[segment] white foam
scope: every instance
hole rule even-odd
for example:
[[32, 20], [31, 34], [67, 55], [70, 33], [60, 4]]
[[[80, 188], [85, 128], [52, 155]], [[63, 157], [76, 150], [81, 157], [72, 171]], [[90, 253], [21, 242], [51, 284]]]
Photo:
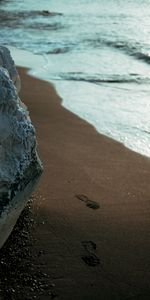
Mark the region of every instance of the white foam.
[[34, 68], [38, 69], [39, 68], [43, 68], [46, 62], [44, 56], [40, 55], [36, 55], [29, 51], [25, 50], [21, 50], [16, 48], [12, 46], [7, 46], [9, 49], [14, 60], [16, 65], [28, 68]]

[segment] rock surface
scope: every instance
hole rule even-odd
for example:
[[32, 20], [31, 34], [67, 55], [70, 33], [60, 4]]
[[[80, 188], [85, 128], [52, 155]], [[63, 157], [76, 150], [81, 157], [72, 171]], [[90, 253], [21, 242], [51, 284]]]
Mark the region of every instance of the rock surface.
[[12, 230], [20, 214], [32, 192], [42, 172], [42, 166], [36, 151], [36, 143], [35, 130], [28, 115], [28, 112], [18, 97], [17, 90], [9, 76], [8, 70], [0, 66], [0, 247], [2, 246]]

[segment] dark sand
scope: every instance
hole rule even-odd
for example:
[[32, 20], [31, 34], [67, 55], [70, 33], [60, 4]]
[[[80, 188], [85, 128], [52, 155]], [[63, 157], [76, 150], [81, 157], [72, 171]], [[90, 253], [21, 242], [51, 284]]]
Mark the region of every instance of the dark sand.
[[54, 88], [48, 83], [27, 76], [24, 69], [19, 68], [22, 82], [21, 98], [28, 106], [32, 120], [36, 128], [38, 141], [38, 150], [44, 165], [44, 173], [31, 202], [21, 216], [15, 230], [0, 253], [1, 262], [0, 267], [0, 299], [34, 299], [87, 300], [120, 300], [127, 299], [136, 300], [150, 299], [150, 163], [150, 159], [146, 158], [127, 149], [122, 145], [104, 136], [97, 133], [93, 127], [64, 108], [60, 105], [61, 101]]

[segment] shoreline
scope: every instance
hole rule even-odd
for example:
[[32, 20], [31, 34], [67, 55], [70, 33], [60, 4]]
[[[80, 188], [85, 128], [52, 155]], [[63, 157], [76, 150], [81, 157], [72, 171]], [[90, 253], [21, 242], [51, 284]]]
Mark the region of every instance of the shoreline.
[[[47, 62], [41, 54], [36, 55], [31, 52], [27, 50], [21, 50], [9, 45], [7, 47], [9, 48], [11, 52], [18, 67], [22, 67], [28, 70], [28, 75], [32, 77], [36, 78], [42, 81], [45, 81], [54, 86], [58, 95], [62, 93], [63, 94], [62, 105], [66, 110], [68, 110], [89, 124], [94, 127], [95, 130], [100, 134], [106, 136], [111, 139], [120, 143], [128, 149], [139, 154], [147, 157], [150, 158], [149, 151], [149, 149], [147, 149], [147, 142], [144, 149], [137, 147], [136, 146], [136, 141], [134, 140], [134, 136], [132, 136], [132, 140], [130, 144], [130, 137], [128, 142], [127, 143], [124, 139], [124, 135], [121, 134], [122, 138], [120, 140], [119, 136], [113, 136], [113, 134], [109, 134], [104, 130], [103, 125], [101, 129], [93, 122], [93, 124], [90, 118], [89, 119], [84, 116], [78, 112], [76, 113], [71, 107], [67, 101], [68, 96], [64, 94], [64, 93], [63, 89], [59, 87], [59, 83], [57, 86], [57, 81], [53, 80], [51, 82], [46, 75], [42, 72], [41, 74], [41, 71], [43, 67], [43, 65], [48, 67], [48, 60]], [[69, 103], [74, 102], [74, 98], [70, 97]], [[105, 118], [109, 120], [109, 113], [107, 116], [105, 112]], [[49, 66], [49, 67], [53, 69], [55, 67], [53, 66]], [[139, 140], [141, 138], [140, 134], [139, 136]], [[112, 128], [108, 128], [111, 130], [112, 132]], [[80, 94], [78, 97], [81, 98]], [[116, 113], [119, 114], [119, 111]], [[128, 141], [128, 137], [127, 135], [127, 139]], [[101, 97], [101, 95], [98, 96]], [[142, 127], [141, 130], [143, 130]], [[147, 133], [148, 135], [148, 130]]]
[[[74, 300], [78, 299], [109, 300], [137, 299], [133, 297], [150, 296], [149, 283], [150, 261], [149, 257], [150, 245], [149, 239], [150, 225], [150, 204], [149, 200], [150, 190], [149, 182], [150, 178], [150, 159], [130, 150], [120, 143], [100, 134], [89, 124], [60, 105], [61, 99], [57, 94], [54, 87], [47, 82], [37, 79], [26, 74], [26, 69], [18, 67], [19, 73], [21, 77], [22, 87], [20, 98], [27, 105], [33, 123], [36, 129], [39, 155], [44, 165], [44, 173], [34, 194], [31, 210], [34, 228], [30, 233], [28, 248], [31, 255], [27, 255], [21, 264], [32, 261], [32, 268], [42, 274], [39, 281], [43, 283], [43, 290], [29, 289], [22, 280], [20, 274], [16, 272], [17, 281], [12, 284], [17, 296], [13, 299], [30, 299], [34, 296], [38, 299], [49, 299]], [[13, 239], [6, 244], [4, 253], [7, 257], [7, 250], [8, 246], [13, 248]], [[23, 288], [22, 294], [17, 294], [17, 284]], [[10, 272], [14, 266], [12, 261]], [[33, 281], [31, 280], [31, 288], [33, 288]]]

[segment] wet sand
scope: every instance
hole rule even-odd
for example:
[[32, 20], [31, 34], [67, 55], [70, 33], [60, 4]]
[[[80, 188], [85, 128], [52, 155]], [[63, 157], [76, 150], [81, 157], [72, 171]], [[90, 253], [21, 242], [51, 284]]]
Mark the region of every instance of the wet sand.
[[150, 293], [149, 281], [150, 271], [150, 159], [133, 152], [129, 150], [122, 145], [100, 134], [90, 125], [60, 105], [61, 101], [53, 86], [46, 82], [28, 76], [23, 68], [19, 68], [22, 84], [21, 98], [28, 107], [33, 122], [36, 128], [38, 143], [38, 150], [44, 166], [44, 172], [37, 189], [23, 214], [20, 218], [15, 230], [0, 253], [1, 262], [0, 267], [0, 299], [39, 299], [82, 300], [97, 300], [150, 299]]

